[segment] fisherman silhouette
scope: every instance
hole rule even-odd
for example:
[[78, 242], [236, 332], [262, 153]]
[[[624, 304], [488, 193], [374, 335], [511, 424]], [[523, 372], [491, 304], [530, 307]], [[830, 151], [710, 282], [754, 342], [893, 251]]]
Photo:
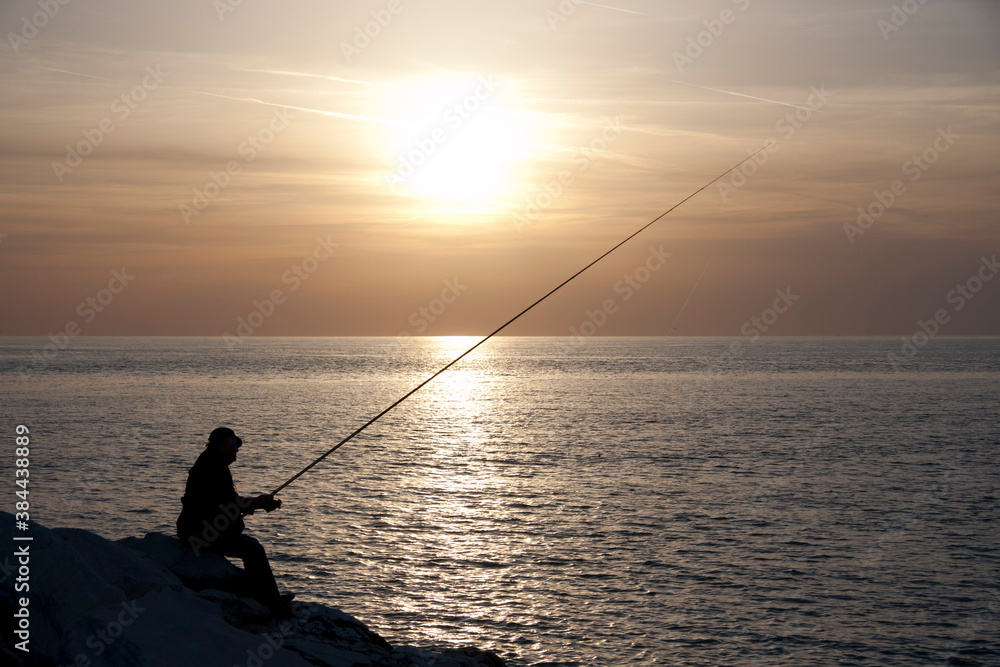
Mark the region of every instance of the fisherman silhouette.
[[236, 458], [243, 441], [230, 428], [220, 427], [211, 432], [206, 448], [189, 471], [181, 511], [176, 523], [179, 539], [198, 554], [202, 551], [243, 559], [250, 595], [274, 611], [285, 609], [294, 595], [279, 593], [265, 550], [257, 540], [243, 533], [245, 525], [242, 517], [260, 509], [270, 512], [281, 507], [281, 501], [268, 494], [251, 497], [237, 495], [229, 466]]

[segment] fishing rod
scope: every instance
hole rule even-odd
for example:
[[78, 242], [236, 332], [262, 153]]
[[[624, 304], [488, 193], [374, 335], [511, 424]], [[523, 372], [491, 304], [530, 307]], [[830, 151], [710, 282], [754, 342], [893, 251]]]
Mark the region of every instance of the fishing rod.
[[344, 445], [448, 369], [531, 310], [557, 291], [639, 234], [756, 155], [765, 148], [764, 146], [732, 166], [655, 218], [641, 227], [559, 284], [439, 370], [369, 420], [317, 458], [270, 493], [272, 497], [318, 464], [331, 454]]

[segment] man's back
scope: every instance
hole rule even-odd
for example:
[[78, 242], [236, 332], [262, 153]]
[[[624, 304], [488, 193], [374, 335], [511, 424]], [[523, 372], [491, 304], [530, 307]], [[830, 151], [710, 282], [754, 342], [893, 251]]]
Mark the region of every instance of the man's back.
[[217, 531], [220, 537], [241, 534], [245, 527], [242, 516], [243, 499], [237, 494], [225, 455], [217, 449], [209, 447], [204, 450], [190, 469], [182, 502], [182, 510], [177, 521], [178, 534], [181, 540], [186, 542], [191, 535], [204, 539], [208, 526]]

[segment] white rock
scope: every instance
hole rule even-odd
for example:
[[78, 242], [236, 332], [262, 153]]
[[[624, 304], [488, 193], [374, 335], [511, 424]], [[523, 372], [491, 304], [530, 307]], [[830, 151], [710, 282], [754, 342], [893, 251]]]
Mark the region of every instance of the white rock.
[[[35, 523], [17, 535], [33, 537], [31, 542], [13, 542], [14, 516], [0, 511], [0, 543], [30, 546], [30, 593], [14, 592], [14, 576], [0, 578], [0, 616], [10, 619], [20, 597], [29, 596], [30, 648], [35, 664], [166, 667], [187, 666], [306, 667], [310, 665], [384, 667], [502, 667], [504, 662], [491, 653], [472, 649], [431, 650], [392, 646], [354, 617], [327, 606], [311, 602], [292, 602], [290, 617], [275, 616], [257, 602], [234, 594], [231, 590], [201, 590], [213, 581], [229, 585], [242, 580], [242, 571], [222, 557], [209, 554], [196, 556], [173, 537], [156, 533], [115, 543], [81, 529], [48, 529]], [[22, 665], [23, 655], [12, 647], [0, 645], [0, 663]], [[200, 589], [196, 595], [182, 581]]]
[[311, 662], [320, 662], [331, 667], [370, 667], [373, 663], [368, 654], [348, 649], [339, 648], [319, 642], [302, 639], [293, 639], [288, 641], [286, 645], [290, 648], [309, 658]]
[[[275, 649], [262, 637], [234, 628], [223, 620], [218, 607], [182, 587], [170, 572], [115, 543], [85, 531], [63, 529], [51, 531], [33, 522], [26, 534], [34, 539], [29, 544], [30, 589], [28, 593], [31, 633], [29, 647], [33, 657], [62, 665], [89, 663], [92, 667], [138, 665], [173, 667], [180, 665], [243, 665], [265, 645], [272, 656], [267, 667], [310, 667], [296, 652]], [[0, 542], [12, 544], [13, 516], [0, 512]], [[7, 606], [16, 598], [11, 577], [0, 584]]]

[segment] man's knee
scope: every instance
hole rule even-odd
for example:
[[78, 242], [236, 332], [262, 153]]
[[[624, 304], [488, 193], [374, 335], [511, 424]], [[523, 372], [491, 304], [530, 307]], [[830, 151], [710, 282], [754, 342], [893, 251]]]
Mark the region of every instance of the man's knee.
[[230, 549], [231, 555], [249, 560], [266, 560], [267, 556], [264, 548], [258, 540], [242, 534], [238, 539], [234, 541]]

